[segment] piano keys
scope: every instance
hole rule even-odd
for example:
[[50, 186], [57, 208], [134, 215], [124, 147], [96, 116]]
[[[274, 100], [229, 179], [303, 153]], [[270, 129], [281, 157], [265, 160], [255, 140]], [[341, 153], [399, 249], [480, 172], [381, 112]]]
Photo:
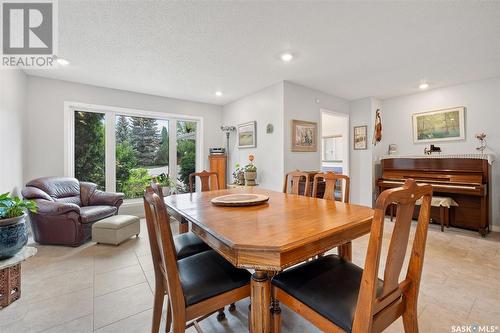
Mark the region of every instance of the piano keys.
[[[453, 208], [453, 214], [450, 215], [450, 225], [457, 227], [478, 231], [484, 237], [490, 230], [491, 207], [490, 198], [491, 170], [487, 155], [472, 154], [474, 155], [454, 156], [439, 155], [435, 157], [431, 156], [419, 157], [401, 157], [391, 156], [383, 157], [381, 161], [381, 176], [376, 183], [380, 192], [386, 189], [401, 186], [407, 178], [413, 178], [420, 184], [430, 184], [433, 188], [434, 195], [452, 197], [460, 206]], [[440, 220], [438, 209], [433, 208], [431, 215], [432, 220]]]

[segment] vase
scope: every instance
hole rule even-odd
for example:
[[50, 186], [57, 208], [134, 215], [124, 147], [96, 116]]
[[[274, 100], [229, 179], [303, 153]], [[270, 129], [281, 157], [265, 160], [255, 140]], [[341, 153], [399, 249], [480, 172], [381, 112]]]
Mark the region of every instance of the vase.
[[6, 259], [14, 256], [18, 252], [27, 244], [28, 238], [27, 228], [25, 222], [25, 218], [26, 214], [15, 218], [7, 219], [0, 220], [0, 260]]
[[257, 173], [255, 172], [246, 172], [244, 173], [245, 181], [246, 186], [255, 186], [256, 184], [255, 180], [257, 175]]

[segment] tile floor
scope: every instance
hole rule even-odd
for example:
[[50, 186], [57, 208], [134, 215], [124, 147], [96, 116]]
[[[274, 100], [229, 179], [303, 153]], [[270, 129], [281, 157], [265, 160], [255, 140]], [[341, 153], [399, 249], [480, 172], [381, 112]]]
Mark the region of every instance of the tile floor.
[[[48, 332], [95, 333], [113, 332], [126, 333], [132, 332], [143, 333], [150, 332], [150, 321], [152, 312], [154, 277], [145, 225], [142, 220], [142, 232], [140, 238], [133, 238], [118, 247], [101, 245], [90, 242], [78, 248], [47, 246], [38, 246], [38, 254], [23, 264], [23, 281], [22, 298], [0, 312], [0, 333]], [[430, 228], [419, 302], [419, 320], [421, 332], [452, 332], [452, 325], [485, 325], [500, 326], [500, 233], [492, 233], [484, 240], [475, 233], [451, 228], [442, 233], [436, 225]], [[220, 324], [213, 316], [199, 323], [204, 332], [246, 332], [248, 301], [237, 302], [237, 313], [226, 313], [227, 319]], [[284, 307], [283, 312], [283, 332], [319, 332], [313, 326]], [[359, 265], [363, 264], [368, 238], [364, 236], [353, 243], [353, 261]], [[397, 320], [386, 332], [402, 332], [402, 322]], [[393, 224], [388, 221], [385, 236], [386, 244]], [[193, 327], [187, 332], [195, 332]]]

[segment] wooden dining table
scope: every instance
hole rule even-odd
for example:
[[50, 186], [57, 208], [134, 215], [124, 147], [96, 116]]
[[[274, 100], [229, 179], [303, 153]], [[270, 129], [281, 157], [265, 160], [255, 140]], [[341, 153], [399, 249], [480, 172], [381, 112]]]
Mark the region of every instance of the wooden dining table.
[[[164, 198], [169, 214], [181, 223], [181, 230], [186, 232], [189, 223], [192, 231], [211, 247], [235, 266], [241, 268], [255, 270], [252, 275], [251, 288], [250, 333], [267, 333], [271, 331], [271, 314], [272, 310], [270, 278], [282, 270], [339, 246], [340, 254], [350, 260], [351, 256], [351, 241], [370, 232], [371, 224], [374, 212], [371, 208], [353, 204], [289, 194], [252, 187], [174, 195]], [[269, 201], [263, 205], [243, 207], [220, 207], [211, 203], [211, 198], [236, 193], [250, 193], [269, 195]]]

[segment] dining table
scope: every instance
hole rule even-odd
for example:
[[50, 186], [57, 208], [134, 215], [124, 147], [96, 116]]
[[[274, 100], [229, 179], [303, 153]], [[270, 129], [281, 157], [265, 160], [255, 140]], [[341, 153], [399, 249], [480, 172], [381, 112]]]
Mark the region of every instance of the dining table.
[[[290, 194], [254, 187], [245, 187], [212, 191], [172, 195], [165, 198], [169, 215], [180, 222], [182, 231], [186, 231], [189, 224], [191, 231], [236, 267], [254, 271], [251, 280], [251, 297], [249, 331], [253, 333], [271, 333], [271, 318], [273, 310], [278, 310], [271, 298], [271, 278], [288, 267], [298, 264], [338, 247], [340, 255], [351, 261], [353, 240], [369, 233], [374, 212], [372, 208], [330, 200]], [[215, 205], [210, 201], [214, 198], [231, 194], [260, 194], [270, 197], [266, 203], [254, 206], [230, 207], [223, 207]]]

